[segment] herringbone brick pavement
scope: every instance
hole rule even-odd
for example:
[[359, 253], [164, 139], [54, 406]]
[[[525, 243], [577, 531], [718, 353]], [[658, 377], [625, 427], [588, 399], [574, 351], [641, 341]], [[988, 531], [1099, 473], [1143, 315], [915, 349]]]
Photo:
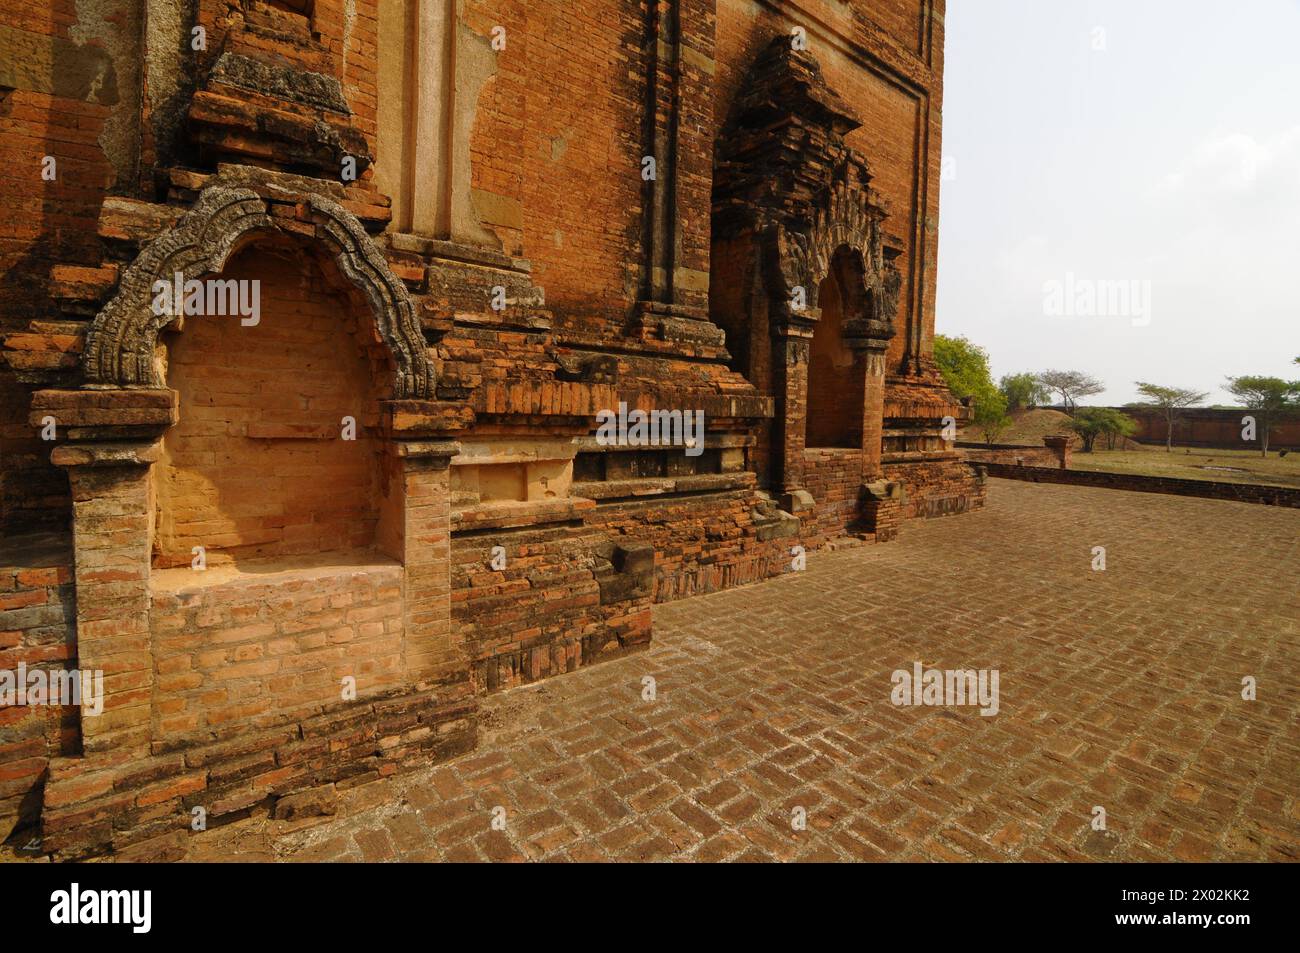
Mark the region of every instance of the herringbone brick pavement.
[[[196, 836], [191, 856], [299, 860], [1297, 860], [1300, 845], [1300, 512], [1267, 506], [992, 480], [987, 509], [958, 517], [908, 522], [896, 543], [811, 555], [806, 571], [755, 586], [659, 606], [651, 650], [485, 699], [479, 751], [438, 767], [363, 786], [345, 796], [336, 818], [295, 823], [254, 820]], [[895, 707], [890, 673], [916, 663], [939, 669], [997, 669], [1001, 710], [987, 718], [971, 707]], [[1245, 676], [1257, 679], [1257, 700], [1242, 700]], [[1096, 546], [1105, 547], [1106, 571], [1092, 570]], [[1093, 830], [1094, 807], [1105, 809], [1106, 830]], [[643, 699], [645, 677], [654, 678], [654, 701]], [[806, 830], [793, 829], [798, 808], [806, 814]]]

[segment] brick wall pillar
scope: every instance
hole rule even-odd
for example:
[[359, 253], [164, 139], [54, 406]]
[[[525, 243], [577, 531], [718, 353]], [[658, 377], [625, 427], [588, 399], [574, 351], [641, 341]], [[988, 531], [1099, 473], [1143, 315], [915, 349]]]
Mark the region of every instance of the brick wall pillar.
[[859, 359], [865, 378], [862, 426], [863, 482], [872, 482], [882, 476], [882, 451], [885, 375], [885, 356], [883, 350], [866, 350]]
[[1070, 465], [1072, 449], [1071, 444], [1073, 439], [1068, 435], [1049, 435], [1043, 437], [1044, 445], [1052, 450], [1056, 457], [1060, 469], [1068, 469]]
[[83, 672], [103, 671], [103, 712], [96, 717], [84, 703], [81, 710], [81, 732], [85, 752], [145, 748], [150, 740], [152, 677], [149, 582], [151, 551], [150, 465], [159, 457], [160, 444], [74, 443], [55, 448], [52, 461], [68, 470], [73, 506], [77, 668]]
[[874, 534], [878, 542], [890, 541], [897, 537], [902, 521], [906, 497], [902, 483], [882, 479], [862, 485], [862, 502], [864, 523]]
[[394, 443], [397, 472], [392, 476], [389, 544], [404, 564], [404, 633], [403, 662], [408, 683], [422, 687], [468, 681], [469, 664], [462, 640], [453, 633], [451, 620], [449, 463], [460, 447], [453, 441], [411, 441]]
[[29, 422], [37, 428], [52, 420], [61, 443], [51, 453], [51, 462], [68, 470], [73, 509], [73, 524], [77, 667], [81, 672], [103, 671], [103, 710], [97, 717], [84, 704], [80, 713], [83, 748], [87, 752], [146, 750], [151, 739], [153, 672], [150, 636], [150, 579], [153, 509], [149, 470], [161, 454], [161, 437], [179, 418], [176, 392], [162, 389], [44, 390], [33, 394]]
[[714, 106], [713, 81], [715, 66], [716, 0], [656, 0], [645, 7], [646, 24], [644, 53], [648, 69], [645, 86], [646, 134], [643, 154], [655, 157], [656, 175], [643, 183], [642, 283], [634, 328], [642, 336], [693, 343], [713, 350], [724, 347], [725, 333], [709, 321], [710, 234], [709, 217], [692, 212], [710, 207], [713, 178], [714, 137], [711, 125]]
[[[774, 341], [773, 366], [774, 392], [780, 403], [775, 423], [780, 465], [780, 485], [784, 494], [792, 494], [804, 489], [804, 452], [806, 444], [809, 347], [812, 336], [812, 321], [792, 321], [781, 325]], [[804, 312], [815, 320], [816, 312]]]

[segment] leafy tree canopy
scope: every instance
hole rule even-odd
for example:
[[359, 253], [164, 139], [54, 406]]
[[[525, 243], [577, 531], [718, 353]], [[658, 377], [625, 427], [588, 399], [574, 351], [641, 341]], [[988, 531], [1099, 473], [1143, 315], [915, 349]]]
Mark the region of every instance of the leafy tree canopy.
[[1052, 393], [1033, 373], [1026, 372], [1004, 376], [999, 380], [999, 389], [1006, 398], [1008, 410], [1030, 409], [1042, 405], [1051, 399]]
[[964, 337], [952, 337], [936, 334], [934, 342], [934, 359], [946, 383], [958, 398], [972, 397], [980, 393], [995, 390], [992, 380], [987, 352]]
[[1112, 438], [1131, 435], [1137, 430], [1137, 421], [1115, 408], [1096, 407], [1080, 408], [1071, 422], [1069, 427], [1082, 438], [1084, 452], [1093, 452], [1095, 441], [1103, 435]]

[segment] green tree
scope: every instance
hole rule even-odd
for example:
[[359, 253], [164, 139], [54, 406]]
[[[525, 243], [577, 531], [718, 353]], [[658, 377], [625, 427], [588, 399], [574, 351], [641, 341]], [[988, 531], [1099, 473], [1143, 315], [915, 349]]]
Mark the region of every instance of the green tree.
[[1158, 411], [1164, 415], [1166, 422], [1166, 451], [1171, 453], [1174, 426], [1182, 409], [1203, 402], [1208, 393], [1138, 381], [1136, 383], [1138, 391], [1146, 399], [1127, 405]]
[[1083, 445], [1083, 452], [1093, 453], [1096, 440], [1103, 435], [1109, 439], [1112, 447], [1115, 437], [1126, 436], [1136, 431], [1137, 422], [1123, 412], [1113, 408], [1097, 407], [1079, 408], [1070, 423], [1070, 429], [1081, 437]]
[[1051, 397], [1051, 391], [1041, 383], [1034, 374], [1026, 372], [1021, 374], [1005, 375], [999, 380], [999, 389], [1006, 398], [1008, 411], [1031, 409], [1047, 402]]
[[1112, 408], [1105, 408], [1114, 411], [1115, 417], [1113, 421], [1103, 432], [1106, 440], [1108, 450], [1114, 450], [1118, 439], [1131, 437], [1139, 428], [1138, 421], [1130, 416]]
[[990, 386], [973, 396], [973, 419], [976, 427], [983, 436], [987, 444], [993, 446], [999, 437], [1013, 422], [1007, 413], [1008, 403], [1005, 394], [999, 389]]
[[1300, 412], [1300, 381], [1288, 382], [1276, 377], [1246, 375], [1228, 378], [1227, 390], [1243, 402], [1246, 408], [1254, 412], [1262, 456], [1267, 456], [1270, 429], [1274, 421]]
[[988, 390], [994, 390], [987, 351], [963, 337], [951, 337], [936, 334], [934, 341], [934, 359], [947, 385], [958, 398], [972, 397]]
[[1066, 412], [1073, 416], [1076, 408], [1078, 399], [1099, 393], [1105, 389], [1104, 384], [1095, 378], [1078, 371], [1047, 370], [1036, 375], [1039, 383], [1051, 393], [1060, 393]]

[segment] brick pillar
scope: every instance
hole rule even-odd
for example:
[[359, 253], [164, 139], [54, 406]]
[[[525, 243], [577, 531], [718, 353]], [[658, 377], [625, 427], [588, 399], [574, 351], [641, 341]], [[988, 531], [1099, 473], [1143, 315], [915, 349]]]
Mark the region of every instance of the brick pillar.
[[865, 377], [862, 429], [863, 482], [873, 482], [882, 476], [882, 452], [885, 375], [885, 356], [883, 350], [872, 349], [865, 352], [860, 359]]
[[1053, 451], [1057, 458], [1059, 468], [1068, 469], [1071, 461], [1072, 445], [1072, 437], [1068, 435], [1049, 435], [1043, 437], [1044, 444]]
[[89, 753], [116, 748], [146, 748], [150, 740], [152, 677], [149, 582], [151, 553], [150, 466], [160, 454], [159, 444], [75, 443], [55, 448], [51, 461], [68, 469], [73, 507], [77, 666], [83, 672], [102, 671], [105, 698], [102, 713], [95, 717], [84, 704], [81, 711], [81, 730], [84, 749]]
[[392, 523], [391, 545], [404, 565], [404, 664], [407, 682], [425, 687], [468, 680], [469, 667], [462, 640], [455, 637], [451, 623], [449, 462], [460, 446], [452, 441], [396, 442], [397, 473], [393, 476]]
[[773, 360], [775, 393], [781, 404], [776, 423], [777, 439], [780, 450], [780, 485], [784, 494], [795, 493], [803, 489], [803, 468], [806, 439], [809, 344], [812, 334], [812, 329], [790, 325], [783, 328], [774, 342]]
[[654, 0], [645, 6], [646, 24], [644, 49], [648, 70], [645, 87], [645, 154], [656, 158], [656, 177], [643, 183], [642, 281], [634, 328], [642, 336], [694, 344], [710, 349], [722, 349], [726, 334], [709, 321], [710, 219], [695, 212], [711, 207], [714, 137], [711, 124], [714, 106], [713, 83], [715, 68], [716, 0]]
[[862, 487], [862, 501], [864, 522], [875, 535], [878, 542], [885, 542], [896, 538], [902, 521], [906, 495], [902, 484], [896, 481], [887, 481], [882, 479], [871, 483], [864, 483]]

